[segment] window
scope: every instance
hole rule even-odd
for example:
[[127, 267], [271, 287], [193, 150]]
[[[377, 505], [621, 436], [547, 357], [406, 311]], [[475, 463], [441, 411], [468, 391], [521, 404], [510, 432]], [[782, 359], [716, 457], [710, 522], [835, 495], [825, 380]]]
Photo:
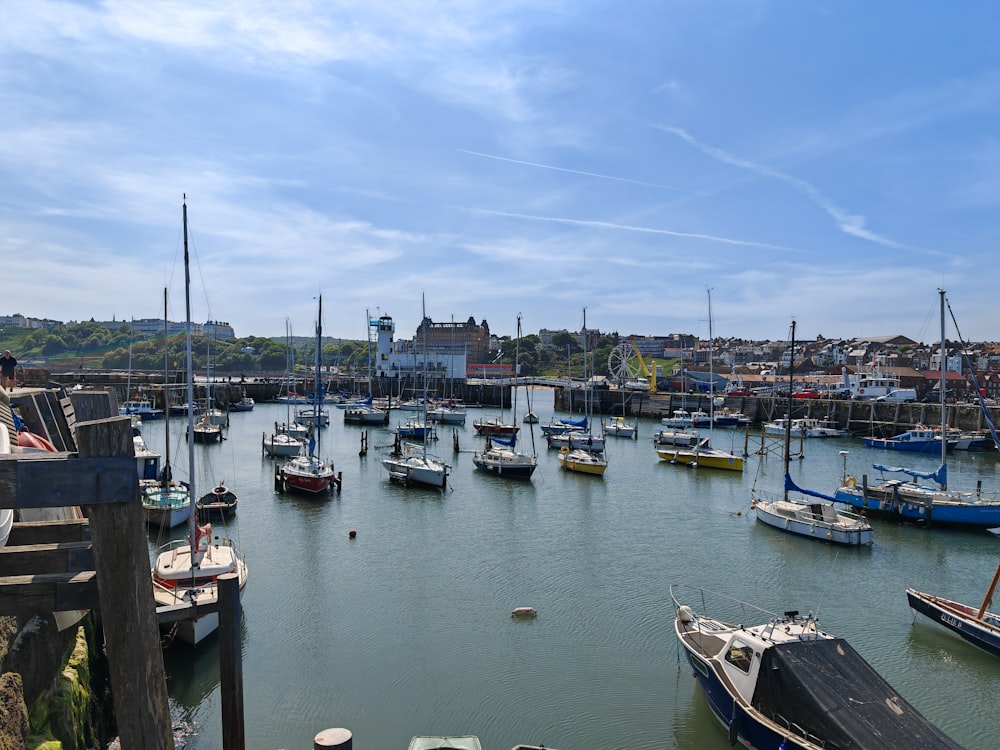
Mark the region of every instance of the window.
[[730, 644], [726, 652], [725, 660], [735, 666], [743, 672], [748, 673], [750, 669], [753, 652], [752, 647], [735, 638]]

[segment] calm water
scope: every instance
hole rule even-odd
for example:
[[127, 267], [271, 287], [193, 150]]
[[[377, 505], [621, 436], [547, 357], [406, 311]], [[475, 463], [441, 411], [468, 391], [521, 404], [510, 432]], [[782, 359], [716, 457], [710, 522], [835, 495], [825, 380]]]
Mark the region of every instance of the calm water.
[[[250, 579], [244, 598], [244, 686], [247, 747], [307, 749], [318, 730], [347, 726], [360, 750], [403, 749], [415, 734], [477, 734], [487, 750], [506, 750], [521, 741], [567, 750], [626, 747], [726, 750], [729, 742], [699, 693], [673, 637], [670, 583], [701, 585], [770, 609], [819, 610], [823, 628], [846, 639], [916, 707], [967, 748], [993, 748], [1000, 691], [1000, 662], [946, 634], [913, 620], [903, 590], [908, 586], [979, 604], [1000, 555], [1000, 539], [986, 533], [930, 532], [878, 523], [872, 549], [843, 549], [784, 534], [755, 521], [749, 511], [750, 487], [780, 488], [781, 457], [749, 458], [743, 475], [676, 467], [657, 460], [650, 438], [657, 423], [643, 421], [638, 441], [609, 438], [609, 468], [604, 479], [565, 473], [538, 433], [539, 466], [531, 483], [506, 482], [474, 472], [470, 453], [482, 445], [469, 420], [458, 432], [461, 453], [453, 454], [451, 427], [444, 427], [434, 450], [454, 466], [446, 492], [403, 487], [389, 483], [379, 457], [392, 440], [389, 430], [371, 430], [369, 455], [359, 458], [361, 427], [342, 424], [342, 411], [330, 407], [332, 425], [324, 431], [323, 450], [343, 473], [344, 491], [323, 501], [273, 492], [273, 460], [261, 456], [261, 435], [285, 418], [285, 406], [261, 404], [251, 413], [234, 414], [223, 445], [197, 447], [199, 492], [224, 479], [241, 496], [235, 531], [248, 560]], [[198, 726], [189, 748], [221, 749], [217, 648], [213, 639], [195, 651], [179, 644], [165, 653], [173, 712]], [[848, 471], [859, 475], [877, 461], [897, 464], [897, 459], [852, 441], [811, 440], [791, 473], [801, 485], [832, 492], [843, 473], [839, 450], [849, 450]], [[1000, 487], [1000, 467], [994, 455], [958, 455], [949, 464], [953, 486]], [[545, 423], [553, 416], [551, 392], [535, 391], [533, 408]], [[151, 448], [163, 451], [164, 424], [146, 423], [143, 434]], [[171, 451], [177, 474], [184, 474], [187, 445], [173, 437]], [[526, 604], [540, 611], [535, 621], [512, 621], [510, 610]], [[714, 444], [726, 448], [742, 434], [716, 430]], [[933, 456], [919, 462], [933, 469]]]

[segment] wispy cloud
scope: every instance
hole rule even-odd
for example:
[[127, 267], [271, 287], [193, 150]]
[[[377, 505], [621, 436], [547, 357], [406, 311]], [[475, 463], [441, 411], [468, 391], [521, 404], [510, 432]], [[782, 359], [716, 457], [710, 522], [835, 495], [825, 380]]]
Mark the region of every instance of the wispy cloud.
[[805, 181], [777, 170], [733, 155], [719, 148], [700, 142], [684, 129], [670, 126], [654, 125], [654, 127], [677, 136], [709, 157], [719, 162], [784, 182], [805, 195], [836, 222], [840, 230], [846, 233], [884, 246], [904, 249], [906, 245], [880, 235], [868, 229], [865, 217], [843, 209], [813, 186]]

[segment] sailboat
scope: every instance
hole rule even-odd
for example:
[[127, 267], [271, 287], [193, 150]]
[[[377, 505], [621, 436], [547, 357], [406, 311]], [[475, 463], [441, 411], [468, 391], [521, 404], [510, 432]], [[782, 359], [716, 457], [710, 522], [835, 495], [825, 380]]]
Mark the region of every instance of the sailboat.
[[711, 446], [712, 428], [714, 421], [715, 400], [714, 395], [714, 337], [712, 326], [711, 292], [708, 290], [709, 325], [710, 409], [708, 416], [709, 436], [698, 440], [693, 446], [665, 445], [657, 444], [656, 450], [659, 458], [673, 464], [695, 467], [711, 468], [742, 472], [744, 465], [743, 458], [723, 450]]
[[[441, 488], [445, 487], [450, 467], [439, 458], [428, 453], [425, 440], [420, 446], [405, 442], [402, 455], [388, 456], [382, 462], [389, 474], [390, 479], [407, 484], [412, 483]], [[423, 423], [427, 424], [427, 325], [423, 327], [423, 397], [422, 401]], [[423, 318], [426, 323], [426, 313], [424, 308]]]
[[[509, 438], [498, 436], [488, 436], [485, 449], [474, 454], [473, 461], [475, 468], [482, 472], [506, 478], [519, 479], [530, 479], [537, 466], [537, 456], [534, 449], [534, 432], [531, 428], [532, 451], [531, 455], [516, 450], [517, 433], [511, 434]], [[512, 402], [512, 421], [517, 422], [517, 378], [520, 374], [519, 349], [521, 334], [521, 315], [517, 319], [517, 341], [515, 357], [515, 378]]]
[[[278, 478], [282, 487], [314, 494], [329, 492], [335, 480], [333, 464], [323, 461], [319, 456], [322, 430], [315, 426], [307, 444], [307, 453], [294, 456], [284, 463], [278, 470]], [[321, 387], [322, 323], [322, 298], [320, 294], [318, 304], [318, 314], [316, 329], [315, 379], [313, 397], [315, 413], [321, 413], [322, 392]]]
[[[241, 595], [247, 583], [248, 569], [245, 560], [238, 552], [233, 540], [212, 529], [212, 525], [198, 526], [194, 513], [189, 513], [189, 538], [172, 541], [158, 550], [152, 571], [153, 594], [157, 606], [204, 605], [218, 602], [218, 576], [237, 573]], [[194, 392], [192, 362], [190, 284], [186, 196], [183, 211], [186, 318], [187, 397], [189, 403], [193, 403]], [[195, 616], [178, 622], [176, 635], [183, 641], [195, 646], [218, 628], [218, 612]], [[195, 498], [194, 463], [194, 412], [188, 411], [188, 454], [189, 472], [188, 503], [193, 507]]]
[[[267, 455], [273, 457], [289, 457], [298, 455], [302, 450], [307, 430], [304, 426], [293, 423], [291, 419], [291, 400], [287, 398], [284, 401], [286, 408], [286, 422], [280, 425], [276, 422], [274, 431], [269, 438], [262, 433], [262, 451]], [[292, 359], [291, 334], [289, 324], [286, 319], [286, 370], [284, 380], [284, 385], [287, 390], [291, 381]]]
[[372, 364], [373, 358], [371, 332], [373, 323], [370, 314], [366, 312], [366, 324], [369, 332], [367, 357], [368, 367], [368, 395], [363, 399], [355, 399], [346, 404], [338, 404], [338, 408], [344, 408], [344, 424], [372, 425], [389, 425], [390, 410], [381, 408], [374, 405]]
[[908, 588], [906, 592], [909, 605], [915, 612], [923, 615], [932, 622], [956, 634], [968, 642], [996, 656], [1000, 656], [1000, 615], [986, 611], [992, 601], [994, 593], [1000, 580], [1000, 565], [998, 565], [981, 605], [974, 607]]
[[[187, 485], [173, 480], [170, 457], [170, 411], [165, 409], [165, 445], [164, 466], [157, 477], [140, 477], [140, 491], [145, 520], [149, 525], [164, 528], [172, 528], [188, 521], [193, 513]], [[167, 289], [164, 288], [164, 378], [166, 383], [169, 366], [167, 316]], [[166, 386], [163, 391], [164, 403], [168, 402]]]
[[[872, 544], [872, 527], [862, 516], [835, 507], [835, 498], [810, 490], [804, 490], [796, 486], [789, 473], [791, 445], [791, 419], [787, 419], [785, 424], [784, 469], [784, 491], [781, 498], [757, 491], [755, 486], [751, 491], [751, 509], [755, 510], [757, 520], [776, 528], [795, 534], [818, 540], [856, 546]], [[795, 321], [791, 327], [791, 353], [789, 369], [789, 415], [792, 409], [792, 403], [795, 343]], [[820, 502], [807, 500], [802, 496], [814, 498]], [[794, 498], [790, 492], [798, 493]]]
[[[869, 485], [865, 476], [860, 483], [854, 476], [846, 477], [843, 485], [834, 493], [837, 501], [846, 503], [871, 516], [899, 522], [977, 529], [1000, 528], [1000, 500], [987, 498], [978, 491], [964, 491], [949, 489], [947, 474], [947, 441], [940, 441], [941, 463], [935, 472], [924, 472], [902, 467], [891, 467], [875, 463], [873, 468], [884, 473], [900, 473], [911, 477], [910, 481], [894, 478], [875, 485]], [[941, 338], [940, 359], [940, 392], [941, 434], [947, 434], [945, 374], [946, 370], [945, 291], [939, 289]], [[933, 480], [934, 485], [919, 484], [917, 480]]]
[[[601, 476], [605, 474], [608, 464], [607, 459], [603, 451], [603, 438], [601, 438], [601, 449], [593, 448], [593, 439], [589, 430], [591, 403], [590, 382], [588, 378], [587, 353], [586, 309], [584, 307], [583, 316], [583, 375], [585, 387], [585, 401], [587, 432], [579, 434], [580, 439], [589, 440], [591, 445], [587, 447], [575, 447], [571, 444], [560, 447], [558, 458], [560, 465], [564, 470], [591, 475]], [[547, 439], [553, 437], [549, 435]]]

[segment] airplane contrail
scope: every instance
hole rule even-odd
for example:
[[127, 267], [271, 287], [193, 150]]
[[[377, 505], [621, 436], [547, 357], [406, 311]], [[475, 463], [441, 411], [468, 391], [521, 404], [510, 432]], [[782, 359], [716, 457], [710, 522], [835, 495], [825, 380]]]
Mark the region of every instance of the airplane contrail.
[[678, 190], [673, 187], [626, 178], [549, 165], [521, 160], [464, 149], [455, 149], [462, 153], [510, 163], [563, 172], [630, 184], [668, 190]]

